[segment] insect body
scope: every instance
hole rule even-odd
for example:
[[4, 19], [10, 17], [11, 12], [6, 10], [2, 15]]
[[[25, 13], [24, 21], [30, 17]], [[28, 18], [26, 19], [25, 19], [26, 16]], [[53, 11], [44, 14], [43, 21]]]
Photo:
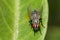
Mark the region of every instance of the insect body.
[[42, 21], [40, 17], [40, 13], [38, 11], [34, 10], [31, 12], [31, 14], [30, 19], [31, 17], [30, 23], [34, 31], [34, 33], [40, 31], [40, 23], [42, 23]]

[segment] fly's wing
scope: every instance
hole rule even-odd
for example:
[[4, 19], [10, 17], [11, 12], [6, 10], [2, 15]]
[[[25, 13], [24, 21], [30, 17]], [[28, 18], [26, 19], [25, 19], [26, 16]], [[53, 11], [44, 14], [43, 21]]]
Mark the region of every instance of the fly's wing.
[[39, 6], [38, 11], [40, 14], [40, 18], [42, 18], [43, 7], [43, 3]]
[[32, 20], [32, 11], [33, 11], [31, 7], [29, 6], [27, 9], [29, 18]]

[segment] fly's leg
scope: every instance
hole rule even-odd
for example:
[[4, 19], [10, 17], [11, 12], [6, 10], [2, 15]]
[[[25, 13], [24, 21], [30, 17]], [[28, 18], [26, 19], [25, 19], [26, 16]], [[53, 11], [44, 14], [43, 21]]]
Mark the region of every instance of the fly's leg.
[[41, 36], [42, 34], [40, 27], [39, 26], [38, 31], [39, 29]]
[[42, 22], [42, 18], [40, 18], [40, 22], [43, 28], [44, 27], [45, 29], [45, 27]]
[[34, 35], [35, 36], [36, 31], [34, 29], [33, 27]]
[[29, 22], [32, 28], [32, 20], [29, 21]]
[[[32, 29], [32, 20], [29, 21], [29, 22], [31, 26]], [[34, 29], [33, 27], [34, 35], [35, 36], [36, 31]]]

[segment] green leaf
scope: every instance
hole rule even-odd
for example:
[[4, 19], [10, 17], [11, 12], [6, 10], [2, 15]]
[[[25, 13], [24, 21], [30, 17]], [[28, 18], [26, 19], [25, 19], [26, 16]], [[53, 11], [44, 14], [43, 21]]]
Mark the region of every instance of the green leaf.
[[[0, 40], [44, 40], [44, 39], [47, 29], [48, 15], [48, 5], [47, 0], [0, 0]], [[32, 28], [31, 27], [30, 23], [29, 22], [30, 19], [28, 13], [29, 15], [27, 8], [31, 8], [30, 7], [33, 9], [34, 9], [38, 10], [39, 8], [39, 12], [43, 6], [42, 15], [42, 20], [43, 24], [45, 27], [44, 29], [41, 25], [41, 30], [42, 34], [39, 33], [41, 32], [37, 32], [35, 36], [34, 37], [34, 32]]]

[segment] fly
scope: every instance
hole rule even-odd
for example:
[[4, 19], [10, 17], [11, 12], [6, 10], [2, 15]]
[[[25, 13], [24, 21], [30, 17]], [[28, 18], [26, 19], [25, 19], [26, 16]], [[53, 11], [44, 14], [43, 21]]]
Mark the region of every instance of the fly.
[[30, 16], [30, 21], [28, 22], [30, 22], [32, 29], [33, 27], [34, 34], [39, 31], [40, 31], [41, 34], [41, 31], [40, 26], [41, 28], [40, 24], [40, 22], [43, 27], [44, 27], [42, 23], [42, 18], [40, 16], [40, 12], [36, 11], [38, 10], [32, 10], [34, 11], [30, 12], [31, 13]]

